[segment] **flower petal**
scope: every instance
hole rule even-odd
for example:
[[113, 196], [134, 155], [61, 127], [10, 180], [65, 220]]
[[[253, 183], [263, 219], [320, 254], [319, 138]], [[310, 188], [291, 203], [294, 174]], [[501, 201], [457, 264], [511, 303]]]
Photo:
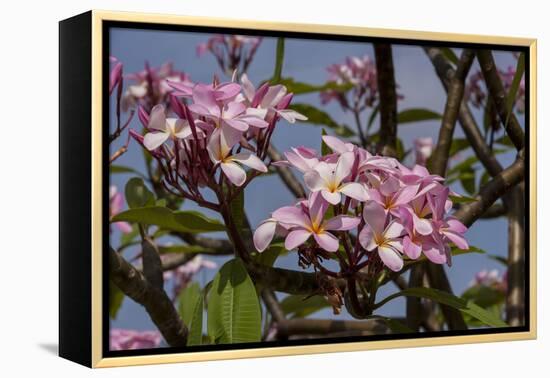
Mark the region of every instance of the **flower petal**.
[[387, 226], [383, 234], [386, 240], [387, 239], [394, 239], [402, 235], [404, 231], [404, 226], [399, 222], [394, 220]]
[[256, 155], [247, 151], [245, 151], [231, 156], [231, 160], [237, 161], [242, 164], [261, 172], [267, 172], [268, 170], [266, 166], [263, 161], [259, 159]]
[[299, 208], [294, 206], [286, 206], [276, 210], [272, 213], [272, 217], [279, 222], [285, 224], [307, 228], [311, 226], [309, 219], [305, 213]]
[[365, 250], [370, 251], [371, 251], [377, 247], [377, 245], [374, 239], [374, 235], [371, 228], [367, 225], [365, 225], [359, 234], [359, 241], [361, 245]]
[[363, 202], [369, 200], [369, 195], [367, 191], [363, 185], [359, 183], [346, 183], [341, 185], [338, 190], [343, 194], [349, 197], [357, 200]]
[[318, 191], [323, 189], [327, 187], [327, 183], [326, 182], [320, 175], [318, 171], [314, 170], [308, 170], [304, 175], [304, 181], [308, 189], [312, 191]]
[[341, 201], [341, 194], [338, 192], [331, 192], [327, 190], [324, 189], [320, 191], [322, 195], [325, 199], [325, 200], [331, 204], [336, 205], [340, 203]]
[[242, 88], [247, 100], [251, 103], [253, 99], [255, 94], [255, 88], [254, 86], [245, 73], [241, 77], [241, 82]]
[[347, 231], [352, 229], [358, 226], [361, 220], [359, 217], [348, 216], [344, 215], [340, 215], [330, 219], [324, 223], [323, 228], [327, 230], [343, 231]]
[[383, 246], [378, 248], [378, 253], [382, 261], [387, 267], [396, 272], [401, 270], [403, 267], [403, 260], [401, 255], [393, 248], [389, 246]]
[[234, 185], [239, 186], [243, 185], [246, 180], [246, 173], [242, 167], [237, 164], [233, 162], [221, 162], [220, 166], [225, 175]]
[[267, 219], [259, 225], [254, 233], [253, 238], [254, 245], [257, 251], [262, 252], [268, 247], [272, 240], [274, 236], [277, 226], [277, 222], [273, 219]]
[[381, 205], [373, 201], [369, 201], [364, 207], [363, 213], [363, 217], [366, 223], [372, 228], [374, 233], [380, 234], [384, 231], [386, 220], [387, 215], [384, 209]]
[[336, 165], [334, 173], [334, 180], [338, 185], [350, 174], [355, 160], [355, 156], [353, 152], [348, 152], [341, 154]]
[[438, 264], [445, 264], [447, 261], [447, 257], [444, 246], [434, 243], [423, 242], [423, 252], [426, 257], [432, 262]]
[[315, 239], [319, 245], [320, 247], [329, 252], [335, 252], [337, 251], [339, 246], [339, 242], [337, 238], [333, 235], [330, 233], [323, 232], [318, 234], [316, 233], [313, 234]]
[[149, 116], [148, 128], [150, 129], [162, 131], [166, 131], [166, 120], [165, 109], [163, 105], [157, 105], [153, 107]]
[[306, 241], [308, 240], [312, 233], [304, 229], [297, 229], [299, 230], [294, 230], [290, 232], [287, 236], [285, 240], [285, 248], [290, 251], [294, 249], [302, 244]]
[[463, 250], [467, 250], [469, 249], [469, 245], [465, 238], [460, 234], [454, 232], [452, 231], [447, 230], [443, 231], [443, 233], [446, 237], [454, 243], [459, 249]]
[[421, 245], [415, 243], [411, 240], [409, 236], [405, 236], [403, 239], [403, 248], [404, 252], [409, 258], [413, 259], [417, 259], [420, 255], [422, 250]]
[[162, 132], [147, 133], [144, 137], [143, 143], [146, 148], [150, 151], [154, 150], [163, 144], [169, 137], [169, 133], [160, 131]]
[[291, 109], [284, 109], [276, 111], [278, 112], [276, 113], [288, 122], [292, 124], [296, 122], [296, 120], [305, 121], [309, 120], [308, 119], [307, 117]]
[[421, 235], [428, 235], [432, 233], [433, 232], [433, 228], [431, 223], [428, 219], [420, 218], [415, 214], [413, 212], [412, 216], [413, 224], [416, 231], [417, 232]]
[[335, 152], [341, 154], [351, 151], [353, 148], [353, 144], [344, 142], [340, 139], [336, 137], [328, 135], [323, 135], [322, 138], [325, 144]]

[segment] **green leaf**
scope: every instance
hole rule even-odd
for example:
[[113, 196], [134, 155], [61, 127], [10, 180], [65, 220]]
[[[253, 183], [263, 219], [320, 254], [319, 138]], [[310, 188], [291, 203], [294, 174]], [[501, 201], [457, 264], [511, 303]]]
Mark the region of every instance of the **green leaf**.
[[469, 288], [462, 294], [462, 298], [468, 301], [472, 301], [476, 304], [484, 308], [487, 308], [494, 305], [502, 303], [505, 301], [505, 295], [502, 291], [492, 287], [484, 285], [476, 285]]
[[236, 226], [239, 230], [243, 229], [245, 224], [244, 197], [244, 190], [240, 190], [238, 194], [231, 202], [230, 207], [233, 219]]
[[143, 179], [139, 178], [132, 178], [126, 183], [125, 190], [125, 194], [127, 203], [130, 208], [138, 208], [147, 206], [151, 206], [155, 203], [155, 199], [153, 193], [144, 185]]
[[303, 318], [330, 306], [328, 302], [323, 296], [317, 295], [306, 297], [302, 295], [289, 295], [282, 300], [280, 304], [283, 311], [286, 315], [295, 318]]
[[308, 118], [307, 123], [322, 126], [326, 126], [333, 130], [337, 135], [344, 137], [349, 137], [355, 135], [355, 132], [350, 129], [347, 125], [341, 124], [338, 123], [331, 118], [329, 114], [311, 105], [302, 103], [290, 104], [290, 108], [304, 115]]
[[208, 301], [208, 333], [212, 341], [217, 344], [256, 342], [261, 340], [261, 308], [254, 284], [249, 276], [243, 263], [238, 259], [233, 259], [224, 264], [214, 278]]
[[464, 196], [459, 196], [449, 195], [449, 199], [454, 203], [458, 203], [461, 204], [475, 202], [477, 201], [477, 199], [472, 197]]
[[158, 207], [153, 206], [149, 207], [135, 208], [119, 213], [112, 218], [112, 222], [121, 221], [151, 225], [155, 225], [161, 228], [166, 229], [171, 231], [197, 233], [222, 231], [226, 229], [223, 224], [216, 220], [208, 218], [199, 212], [193, 211], [173, 211], [165, 207]]
[[282, 255], [288, 253], [283, 243], [272, 243], [267, 250], [257, 254], [256, 260], [259, 264], [267, 266], [273, 266], [277, 258]]
[[457, 164], [448, 171], [448, 176], [459, 173], [463, 171], [469, 171], [472, 166], [478, 162], [478, 158], [476, 156], [472, 156], [467, 158], [461, 162]]
[[195, 282], [184, 288], [179, 295], [178, 300], [178, 309], [184, 323], [188, 328], [189, 331], [187, 343], [188, 346], [195, 345], [202, 345], [203, 311], [203, 298], [199, 284]]
[[378, 309], [393, 299], [404, 296], [416, 297], [429, 299], [454, 308], [461, 311], [462, 313], [467, 314], [489, 326], [494, 327], [507, 327], [508, 325], [498, 317], [477, 305], [472, 301], [468, 301], [443, 291], [431, 288], [421, 287], [414, 288], [408, 288], [389, 296], [374, 306]]
[[384, 321], [387, 327], [391, 330], [393, 334], [400, 334], [413, 333], [414, 331], [399, 321], [388, 317], [376, 315], [373, 315], [368, 317], [368, 319], [378, 319]]
[[284, 57], [285, 39], [281, 37], [280, 36], [277, 40], [276, 51], [276, 59], [273, 76], [271, 80], [272, 85], [273, 84], [277, 84], [281, 81], [282, 69], [283, 67]]
[[135, 169], [134, 169], [130, 167], [119, 165], [110, 165], [109, 168], [110, 174], [136, 174], [142, 177], [143, 177], [143, 174]]
[[459, 152], [464, 150], [471, 146], [468, 140], [464, 138], [454, 138], [452, 142], [449, 154], [450, 158], [451, 157], [455, 155]]
[[452, 49], [447, 47], [448, 48], [441, 48], [441, 51], [445, 58], [455, 65], [455, 66], [458, 64], [459, 60], [458, 56], [455, 53]]
[[500, 256], [492, 254], [488, 254], [487, 257], [504, 265], [504, 266], [508, 266], [508, 262], [507, 258]]
[[475, 179], [475, 170], [471, 167], [462, 170], [459, 175], [459, 179], [463, 187], [470, 195], [474, 194], [476, 190]]
[[398, 113], [398, 123], [400, 124], [416, 122], [434, 120], [438, 120], [442, 119], [442, 115], [436, 112], [432, 111], [428, 109], [420, 108], [413, 108], [407, 109], [402, 111]]
[[[321, 152], [322, 156], [330, 155], [332, 152], [331, 148], [325, 143], [323, 139], [321, 139]], [[325, 127], [324, 129], [323, 127], [321, 132], [322, 136], [328, 135], [327, 134]]]
[[514, 147], [514, 145], [509, 136], [507, 135], [505, 135], [495, 140], [495, 143], [503, 145], [509, 147]]
[[109, 282], [109, 315], [111, 319], [116, 319], [119, 310], [122, 304], [125, 297], [123, 292], [114, 284], [111, 282]]
[[375, 105], [377, 106], [374, 108], [369, 116], [367, 124], [367, 133], [369, 132], [373, 124], [375, 119], [379, 112], [379, 105]]
[[505, 129], [507, 125], [510, 117], [512, 113], [517, 94], [525, 69], [525, 57], [524, 53], [520, 53], [518, 60], [515, 74], [506, 99], [506, 105], [508, 114], [507, 118], [505, 122]]
[[293, 93], [295, 95], [305, 94], [323, 91], [328, 90], [335, 90], [343, 92], [350, 90], [354, 86], [351, 84], [338, 84], [334, 82], [328, 82], [324, 84], [320, 85], [311, 84], [303, 82], [298, 82], [291, 78], [284, 78], [280, 80], [280, 84], [284, 85], [289, 93]]

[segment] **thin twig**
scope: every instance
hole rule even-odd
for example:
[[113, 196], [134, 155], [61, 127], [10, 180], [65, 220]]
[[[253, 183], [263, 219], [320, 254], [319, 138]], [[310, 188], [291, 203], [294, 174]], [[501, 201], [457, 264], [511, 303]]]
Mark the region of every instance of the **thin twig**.
[[397, 150], [397, 100], [393, 61], [391, 44], [374, 44], [375, 55], [377, 74], [377, 81], [379, 94], [380, 124], [380, 141], [378, 151], [383, 155], [395, 157]]

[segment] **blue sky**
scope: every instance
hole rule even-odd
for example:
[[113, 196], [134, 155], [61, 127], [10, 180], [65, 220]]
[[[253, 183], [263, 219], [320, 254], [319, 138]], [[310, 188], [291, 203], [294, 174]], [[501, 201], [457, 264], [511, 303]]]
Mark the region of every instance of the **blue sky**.
[[[207, 54], [198, 59], [194, 50], [198, 43], [206, 41], [208, 34], [198, 33], [119, 29], [111, 29], [111, 54], [123, 62], [126, 73], [142, 70], [147, 59], [153, 67], [168, 61], [174, 62], [175, 68], [187, 72], [194, 82], [210, 82], [214, 73], [224, 78], [213, 57]], [[372, 45], [368, 43], [340, 42], [294, 39], [286, 39], [283, 76], [310, 83], [323, 84], [327, 79], [326, 66], [343, 61], [346, 56], [374, 56]], [[420, 47], [415, 46], [393, 45], [396, 81], [399, 85], [399, 91], [405, 97], [398, 105], [400, 110], [417, 107], [427, 108], [442, 113], [446, 99], [444, 91], [428, 58]], [[245, 194], [245, 206], [252, 225], [256, 225], [278, 207], [292, 203], [294, 198], [276, 176], [260, 177], [247, 187]], [[485, 250], [490, 254], [507, 256], [507, 221], [503, 218], [496, 220], [479, 220], [466, 234], [470, 244]], [[466, 256], [459, 256], [454, 259], [452, 268], [446, 268], [455, 293], [461, 293], [468, 285], [475, 273], [483, 269], [497, 268], [502, 272], [503, 266], [484, 255], [473, 254]], [[302, 145], [319, 149], [321, 128], [304, 123], [292, 125], [280, 121], [272, 141], [281, 152], [293, 146]], [[273, 71], [276, 39], [265, 37], [247, 74], [254, 83], [270, 77]], [[119, 328], [154, 329], [153, 325], [142, 307], [126, 298], [116, 320], [112, 321], [112, 326]], [[398, 132], [407, 149], [411, 148], [414, 138], [426, 136], [437, 138], [440, 124], [437, 120], [400, 126]], [[141, 149], [132, 142], [130, 150], [118, 160], [117, 164], [143, 169], [143, 159]], [[354, 124], [351, 114], [344, 113], [335, 102], [322, 108], [338, 121], [350, 125]], [[396, 299], [381, 309], [381, 315], [399, 316], [404, 314], [404, 299]], [[500, 67], [515, 66], [515, 60], [510, 52], [494, 52], [497, 63]], [[296, 254], [290, 254], [276, 261], [278, 266], [298, 270]], [[318, 94], [295, 96], [294, 102], [307, 103], [321, 107]], [[111, 182], [123, 191], [125, 183], [132, 176], [119, 174], [111, 176]], [[215, 271], [208, 271], [200, 274], [197, 279], [203, 285], [213, 278]], [[498, 156], [504, 167], [513, 161], [515, 155], [506, 153]], [[396, 289], [390, 284], [380, 290], [378, 295], [381, 299]], [[332, 317], [332, 310], [318, 312], [314, 317]], [[117, 230], [111, 235], [113, 245], [117, 246], [119, 235]], [[474, 115], [481, 126], [482, 114], [474, 109]], [[142, 129], [136, 118], [130, 125], [138, 130]], [[461, 128], [456, 127], [455, 137], [464, 137]], [[452, 186], [457, 192], [463, 192], [461, 186]], [[187, 201], [184, 208], [196, 208]], [[127, 256], [133, 256], [137, 250], [129, 250]], [[224, 259], [213, 259], [221, 265]], [[339, 318], [350, 318], [344, 312]], [[472, 152], [465, 152], [461, 156], [466, 157]], [[477, 61], [471, 71], [477, 70]], [[212, 216], [216, 215], [208, 211], [203, 211]], [[119, 146], [115, 143], [113, 150]]]

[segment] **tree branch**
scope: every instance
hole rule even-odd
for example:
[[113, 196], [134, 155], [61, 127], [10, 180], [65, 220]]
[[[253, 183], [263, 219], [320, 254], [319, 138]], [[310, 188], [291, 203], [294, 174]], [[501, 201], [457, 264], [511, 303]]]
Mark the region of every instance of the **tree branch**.
[[513, 187], [521, 182], [524, 178], [525, 173], [524, 156], [524, 149], [518, 153], [518, 156], [514, 163], [492, 179], [485, 185], [481, 189], [479, 193], [476, 197], [476, 201], [465, 204], [457, 211], [454, 214], [455, 217], [468, 227], [471, 225], [497, 200]]
[[109, 248], [109, 272], [111, 281], [127, 296], [143, 306], [163, 336], [166, 341], [170, 346], [179, 347], [186, 346], [187, 341], [188, 329], [183, 323], [171, 300], [164, 291], [153, 286], [147, 281], [144, 275], [130, 264], [119, 254], [111, 248]]
[[395, 157], [397, 149], [397, 100], [393, 61], [391, 44], [381, 44], [375, 43], [374, 46], [377, 75], [377, 80], [379, 95], [380, 123], [380, 141], [378, 149], [382, 155], [391, 156]]
[[290, 319], [283, 322], [277, 323], [277, 328], [278, 334], [282, 336], [305, 335], [326, 335], [330, 333], [340, 333], [353, 331], [362, 335], [368, 335], [387, 334], [391, 332], [383, 320], [374, 319], [363, 321], [336, 320], [324, 319]]
[[484, 78], [491, 98], [494, 104], [502, 124], [508, 135], [518, 151], [524, 147], [525, 141], [525, 135], [515, 115], [507, 105], [507, 94], [498, 73], [492, 54], [490, 50], [478, 50], [477, 55]]
[[450, 80], [447, 88], [448, 94], [437, 144], [434, 152], [430, 160], [431, 169], [431, 173], [444, 177], [448, 165], [448, 161], [456, 122], [458, 118], [461, 104], [464, 94], [465, 79], [473, 62], [475, 56], [473, 51], [469, 49], [465, 49], [462, 54], [457, 66], [457, 68]]
[[[463, 97], [459, 111], [458, 118], [464, 132], [476, 155], [492, 177], [498, 175], [503, 169], [502, 165], [498, 162], [490, 147], [486, 143], [468, 106]], [[435, 69], [437, 74], [446, 90], [448, 90], [450, 80], [454, 75], [454, 69], [445, 57], [439, 48], [429, 47], [425, 47], [424, 49]]]

